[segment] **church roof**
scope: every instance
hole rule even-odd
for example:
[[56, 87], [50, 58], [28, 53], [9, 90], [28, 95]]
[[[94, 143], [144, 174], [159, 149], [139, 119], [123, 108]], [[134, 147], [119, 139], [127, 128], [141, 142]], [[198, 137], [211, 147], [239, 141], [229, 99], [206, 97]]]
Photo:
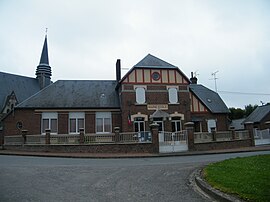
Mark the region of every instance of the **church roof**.
[[19, 103], [23, 101], [40, 90], [38, 81], [37, 79], [28, 77], [11, 74], [2, 72], [0, 72], [0, 111], [4, 106], [6, 99], [6, 97], [12, 93], [13, 90], [14, 92], [16, 97]]
[[229, 113], [229, 110], [226, 105], [218, 94], [218, 93], [215, 92], [209, 89], [202, 85], [198, 84], [190, 84], [190, 89], [201, 102], [213, 113]]
[[177, 67], [171, 64], [156, 57], [150, 54], [149, 54], [145, 57], [139, 62], [135, 65], [133, 66], [135, 67], [152, 68], [163, 68], [161, 69], [168, 68], [177, 68]]
[[57, 109], [72, 108], [78, 108], [82, 109], [89, 108], [87, 109], [100, 108], [120, 108], [119, 100], [117, 91], [114, 91], [118, 81], [108, 81], [79, 80], [60, 80], [45, 88], [22, 103], [16, 108], [24, 108], [47, 109], [52, 109], [59, 108]]
[[37, 77], [40, 75], [44, 74], [47, 76], [45, 77], [50, 77], [52, 75], [51, 72], [51, 67], [49, 65], [48, 49], [47, 40], [47, 36], [45, 36], [45, 38], [42, 51], [40, 59], [40, 62], [38, 66], [37, 65], [36, 73]]

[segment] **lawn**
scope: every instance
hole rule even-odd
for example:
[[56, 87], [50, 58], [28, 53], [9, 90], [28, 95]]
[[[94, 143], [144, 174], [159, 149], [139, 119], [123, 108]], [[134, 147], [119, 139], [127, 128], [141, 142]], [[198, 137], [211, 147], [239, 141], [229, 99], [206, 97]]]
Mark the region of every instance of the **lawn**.
[[250, 157], [229, 159], [224, 161], [211, 164], [206, 167], [203, 172], [205, 178], [208, 183], [215, 188], [227, 193], [234, 194], [243, 199], [248, 201], [252, 201], [269, 202], [270, 200], [270, 155], [259, 155]]

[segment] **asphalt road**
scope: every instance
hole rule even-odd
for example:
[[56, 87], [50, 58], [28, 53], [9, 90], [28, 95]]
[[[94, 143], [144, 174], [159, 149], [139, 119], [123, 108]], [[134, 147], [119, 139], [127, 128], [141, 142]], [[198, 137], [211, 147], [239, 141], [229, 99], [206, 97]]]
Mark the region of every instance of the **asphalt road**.
[[10, 201], [14, 202], [19, 201], [47, 201], [129, 201], [185, 201], [192, 202], [211, 201], [194, 191], [193, 187], [189, 184], [189, 175], [196, 169], [211, 162], [241, 156], [239, 157], [261, 154], [270, 154], [270, 151], [256, 152], [208, 155], [189, 156], [148, 158], [112, 159], [83, 159], [61, 158], [35, 157], [9, 156], [0, 155], [0, 201]]

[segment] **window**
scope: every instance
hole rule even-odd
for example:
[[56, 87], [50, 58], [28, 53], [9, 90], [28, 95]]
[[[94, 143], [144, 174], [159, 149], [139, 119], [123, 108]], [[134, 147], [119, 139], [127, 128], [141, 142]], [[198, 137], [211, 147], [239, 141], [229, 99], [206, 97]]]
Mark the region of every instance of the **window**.
[[69, 133], [72, 134], [78, 134], [80, 128], [84, 128], [85, 113], [83, 112], [70, 112], [69, 115]]
[[208, 132], [210, 133], [212, 128], [214, 128], [216, 131], [216, 120], [214, 119], [209, 119], [208, 121], [207, 119]]
[[46, 112], [42, 113], [42, 120], [41, 125], [42, 129], [41, 133], [44, 134], [46, 129], [50, 129], [51, 131], [51, 133], [57, 134], [57, 120], [58, 114], [55, 112], [47, 112], [45, 113]]
[[134, 119], [134, 122], [135, 132], [138, 132], [145, 131], [145, 125], [144, 118], [142, 117], [138, 117]]
[[96, 112], [96, 133], [110, 133], [112, 131], [111, 116], [111, 112]]
[[172, 132], [178, 132], [182, 130], [181, 119], [180, 117], [172, 117], [171, 124], [172, 128]]
[[178, 103], [178, 97], [177, 88], [168, 88], [169, 98], [169, 103], [174, 104]]
[[136, 102], [139, 104], [144, 104], [146, 102], [145, 95], [145, 88], [143, 87], [136, 87], [135, 92], [136, 90]]

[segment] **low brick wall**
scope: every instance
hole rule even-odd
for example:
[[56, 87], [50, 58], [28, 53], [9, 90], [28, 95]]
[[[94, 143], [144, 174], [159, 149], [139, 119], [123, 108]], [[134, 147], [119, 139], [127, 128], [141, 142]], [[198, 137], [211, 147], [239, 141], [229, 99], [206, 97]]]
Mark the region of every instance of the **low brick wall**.
[[252, 146], [252, 140], [250, 139], [245, 139], [243, 140], [238, 140], [228, 141], [224, 141], [201, 143], [194, 143], [194, 151], [201, 151], [214, 150], [231, 149], [244, 147], [248, 147]]
[[152, 143], [140, 143], [124, 144], [118, 143], [120, 144], [104, 144], [82, 145], [52, 145], [54, 144], [48, 145], [26, 145], [28, 144], [22, 145], [5, 145], [4, 148], [8, 150], [26, 151], [41, 152], [59, 152], [59, 153], [63, 152], [70, 153], [74, 152], [79, 153], [156, 153], [155, 146], [154, 148]]

